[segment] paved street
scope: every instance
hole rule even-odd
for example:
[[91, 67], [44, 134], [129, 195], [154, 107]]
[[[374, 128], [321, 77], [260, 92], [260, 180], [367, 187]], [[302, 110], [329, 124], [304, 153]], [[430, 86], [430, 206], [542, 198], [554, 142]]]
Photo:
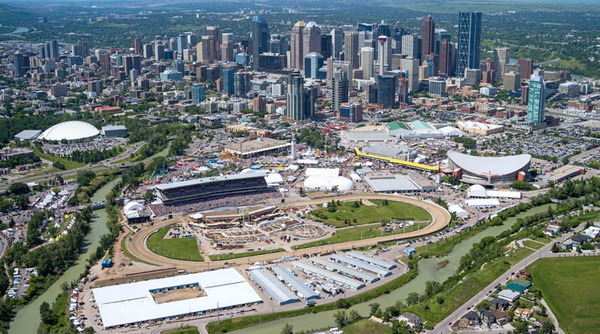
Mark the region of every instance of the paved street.
[[479, 304], [482, 301], [488, 296], [490, 291], [494, 291], [497, 285], [505, 283], [512, 278], [512, 273], [515, 273], [524, 268], [539, 258], [552, 257], [577, 256], [579, 254], [573, 253], [552, 253], [551, 249], [554, 242], [561, 242], [567, 239], [577, 232], [582, 230], [586, 226], [583, 224], [576, 228], [573, 232], [565, 234], [544, 246], [512, 267], [465, 303], [438, 324], [431, 332], [435, 334], [445, 334], [452, 333], [452, 330], [449, 324], [457, 321], [468, 311], [470, 306]]

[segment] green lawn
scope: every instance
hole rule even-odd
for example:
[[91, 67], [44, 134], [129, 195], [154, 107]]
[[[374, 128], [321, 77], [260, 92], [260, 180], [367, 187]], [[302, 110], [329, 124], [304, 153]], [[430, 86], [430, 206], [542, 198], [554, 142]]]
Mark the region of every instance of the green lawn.
[[342, 329], [345, 334], [390, 334], [393, 332], [390, 328], [380, 324], [378, 324], [366, 319], [364, 319], [348, 326]]
[[546, 244], [542, 244], [542, 243], [530, 240], [527, 240], [523, 242], [524, 246], [531, 248], [536, 250], [541, 248]]
[[253, 251], [249, 252], [235, 253], [230, 254], [214, 255], [209, 255], [210, 261], [228, 260], [258, 255], [276, 253], [286, 251], [282, 248], [277, 248], [279, 249], [267, 250]]
[[148, 248], [153, 252], [159, 255], [167, 257], [172, 259], [194, 261], [203, 261], [203, 257], [199, 253], [197, 242], [195, 238], [162, 239], [171, 227], [172, 226], [166, 226], [151, 235], [150, 236], [147, 241]]
[[438, 323], [462, 305], [492, 282], [510, 268], [514, 264], [531, 254], [531, 250], [521, 248], [508, 257], [504, 257], [486, 266], [481, 270], [469, 275], [456, 285], [450, 290], [439, 293], [444, 299], [442, 304], [439, 303], [436, 297], [410, 307], [410, 311], [422, 317], [422, 320], [426, 320], [433, 323]]
[[379, 229], [379, 224], [346, 228], [337, 230], [335, 234], [328, 238], [307, 243], [292, 247], [295, 249], [299, 249], [311, 247], [338, 243], [356, 240], [366, 239], [397, 234], [412, 232], [426, 227], [429, 223], [415, 223], [414, 225], [405, 229], [396, 230], [391, 232], [386, 232], [382, 233]]
[[200, 333], [197, 327], [187, 326], [185, 326], [178, 329], [177, 329], [162, 331], [161, 334], [198, 334]]
[[308, 216], [312, 219], [339, 227], [349, 226], [344, 222], [347, 221], [355, 225], [367, 224], [385, 221], [398, 220], [408, 220], [427, 221], [432, 218], [427, 211], [416, 206], [400, 202], [388, 201], [388, 205], [383, 205], [383, 200], [372, 200], [370, 201], [378, 206], [368, 206], [363, 204], [356, 208], [353, 207], [355, 201], [342, 202], [340, 206], [336, 206], [336, 212], [329, 212], [329, 208], [322, 208], [314, 211]]
[[73, 169], [82, 167], [86, 165], [87, 164], [77, 162], [50, 154], [41, 152], [41, 151], [36, 149], [35, 151], [35, 155], [40, 158], [43, 159], [53, 162], [53, 163], [57, 161], [62, 162], [65, 166], [66, 169]]
[[600, 280], [600, 257], [594, 256], [592, 257], [560, 258], [550, 258], [540, 259], [529, 266], [535, 287], [541, 291], [544, 298], [558, 319], [561, 328], [567, 333], [600, 333], [600, 288], [597, 284]]

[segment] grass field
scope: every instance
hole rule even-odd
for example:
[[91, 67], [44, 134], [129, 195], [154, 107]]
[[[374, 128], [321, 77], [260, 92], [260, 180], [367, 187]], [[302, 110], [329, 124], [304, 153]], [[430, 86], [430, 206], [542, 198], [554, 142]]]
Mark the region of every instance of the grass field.
[[356, 240], [366, 239], [397, 234], [412, 232], [426, 227], [429, 223], [415, 223], [414, 225], [405, 229], [397, 230], [390, 232], [380, 232], [378, 224], [374, 225], [370, 225], [347, 228], [337, 230], [335, 234], [328, 238], [299, 245], [292, 247], [295, 249], [299, 249], [311, 247], [338, 243]]
[[528, 249], [521, 248], [508, 257], [504, 257], [486, 266], [481, 270], [469, 275], [451, 289], [440, 294], [445, 299], [441, 305], [436, 298], [431, 298], [427, 301], [415, 305], [409, 308], [410, 311], [420, 316], [424, 319], [432, 323], [438, 323], [454, 311], [465, 303], [476, 294], [500, 276], [513, 265], [534, 252]]
[[184, 326], [178, 329], [177, 329], [162, 331], [161, 334], [198, 334], [200, 333], [197, 327], [189, 326]]
[[286, 251], [282, 248], [277, 248], [279, 249], [267, 250], [253, 251], [249, 252], [237, 253], [218, 255], [209, 255], [210, 261], [228, 260], [258, 255], [276, 253]]
[[389, 201], [387, 205], [383, 205], [383, 201], [379, 200], [371, 200], [376, 206], [361, 205], [357, 208], [353, 208], [354, 201], [342, 202], [340, 206], [336, 206], [336, 212], [328, 212], [329, 208], [322, 208], [314, 211], [308, 216], [312, 219], [339, 227], [349, 226], [343, 222], [347, 221], [354, 225], [359, 225], [394, 220], [406, 220], [429, 221], [431, 217], [428, 212], [421, 208], [408, 204], [399, 202]]
[[529, 266], [535, 287], [541, 291], [544, 298], [558, 319], [561, 328], [567, 333], [600, 333], [600, 289], [598, 285], [600, 278], [600, 257], [594, 256], [592, 257], [560, 258], [550, 258], [540, 259]]
[[542, 243], [530, 240], [525, 240], [527, 241], [523, 241], [524, 246], [525, 246], [529, 248], [536, 249], [536, 250], [541, 248], [546, 244], [542, 244]]
[[154, 233], [148, 238], [147, 243], [148, 248], [153, 252], [157, 254], [168, 258], [180, 260], [197, 261], [203, 261], [203, 257], [199, 253], [197, 242], [195, 238], [163, 239], [171, 226], [166, 226]]
[[73, 169], [82, 167], [86, 165], [87, 164], [77, 162], [64, 158], [41, 152], [41, 151], [36, 149], [35, 151], [35, 155], [40, 158], [43, 159], [53, 162], [53, 163], [57, 161], [63, 163], [66, 169]]
[[393, 330], [383, 325], [381, 325], [365, 319], [357, 322], [346, 327], [342, 328], [345, 334], [391, 334]]

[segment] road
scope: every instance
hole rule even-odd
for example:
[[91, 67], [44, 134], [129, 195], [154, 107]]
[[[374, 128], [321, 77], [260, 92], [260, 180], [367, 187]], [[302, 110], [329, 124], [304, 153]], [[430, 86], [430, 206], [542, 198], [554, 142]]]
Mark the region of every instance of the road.
[[[146, 142], [139, 142], [130, 147], [124, 152], [118, 156], [97, 163], [74, 169], [59, 171], [52, 173], [20, 178], [12, 180], [5, 180], [0, 183], [0, 191], [7, 190], [11, 183], [18, 182], [26, 183], [33, 182], [43, 182], [52, 179], [56, 176], [59, 175], [64, 178], [76, 175], [81, 170], [90, 170], [96, 172], [114, 168], [119, 169], [128, 168], [139, 162], [121, 163], [123, 164], [114, 164], [115, 161], [123, 160], [138, 151]], [[148, 161], [150, 159], [147, 159], [142, 162]]]
[[454, 323], [460, 319], [470, 308], [471, 305], [476, 305], [488, 297], [490, 291], [494, 291], [496, 286], [503, 284], [510, 280], [513, 274], [521, 270], [539, 258], [569, 256], [577, 256], [576, 254], [562, 253], [552, 253], [551, 249], [554, 242], [561, 242], [569, 238], [578, 231], [582, 230], [585, 226], [585, 223], [576, 228], [573, 232], [565, 234], [549, 243], [516, 264], [482, 290], [447, 317], [435, 326], [431, 333], [436, 334], [445, 334], [452, 333], [449, 323]]

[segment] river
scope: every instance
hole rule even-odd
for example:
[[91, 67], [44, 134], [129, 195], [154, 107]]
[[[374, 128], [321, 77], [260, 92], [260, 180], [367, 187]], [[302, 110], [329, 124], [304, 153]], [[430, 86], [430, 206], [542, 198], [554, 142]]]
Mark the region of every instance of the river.
[[[536, 207], [507, 219], [503, 225], [490, 227], [457, 245], [447, 256], [436, 259], [422, 259], [419, 263], [419, 272], [418, 276], [405, 285], [393, 291], [389, 294], [385, 294], [366, 302], [351, 307], [350, 310], [357, 310], [363, 317], [369, 314], [369, 304], [374, 303], [379, 303], [382, 309], [394, 305], [397, 300], [404, 301], [411, 292], [422, 293], [425, 289], [425, 283], [428, 281], [437, 281], [441, 283], [454, 274], [458, 267], [460, 259], [471, 249], [474, 244], [489, 236], [495, 236], [508, 229], [515, 223], [518, 218], [522, 218], [540, 212], [545, 211], [551, 204], [547, 204], [542, 206]], [[287, 323], [291, 324], [295, 331], [304, 331], [329, 327], [335, 327], [333, 315], [336, 311], [327, 311], [323, 312], [278, 320], [236, 331], [230, 333], [237, 334], [261, 334], [280, 333], [282, 327]], [[449, 264], [444, 268], [436, 269], [436, 264], [447, 259]]]
[[16, 34], [25, 33], [29, 32], [30, 30], [29, 28], [21, 27], [17, 27], [14, 31], [7, 33], [2, 34], [5, 35], [12, 35]]
[[[61, 292], [61, 285], [64, 283], [70, 283], [75, 280], [84, 272], [87, 260], [90, 254], [97, 250], [101, 236], [109, 232], [106, 224], [107, 214], [105, 209], [94, 210], [94, 217], [91, 223], [91, 230], [84, 240], [85, 246], [83, 252], [79, 257], [74, 266], [70, 267], [55, 283], [50, 286], [48, 290], [32, 302], [19, 310], [10, 325], [9, 334], [37, 333], [41, 320], [40, 321], [39, 307], [44, 302], [48, 302], [51, 306], [56, 298]], [[119, 177], [98, 189], [90, 201], [103, 201], [108, 193], [119, 180]]]

